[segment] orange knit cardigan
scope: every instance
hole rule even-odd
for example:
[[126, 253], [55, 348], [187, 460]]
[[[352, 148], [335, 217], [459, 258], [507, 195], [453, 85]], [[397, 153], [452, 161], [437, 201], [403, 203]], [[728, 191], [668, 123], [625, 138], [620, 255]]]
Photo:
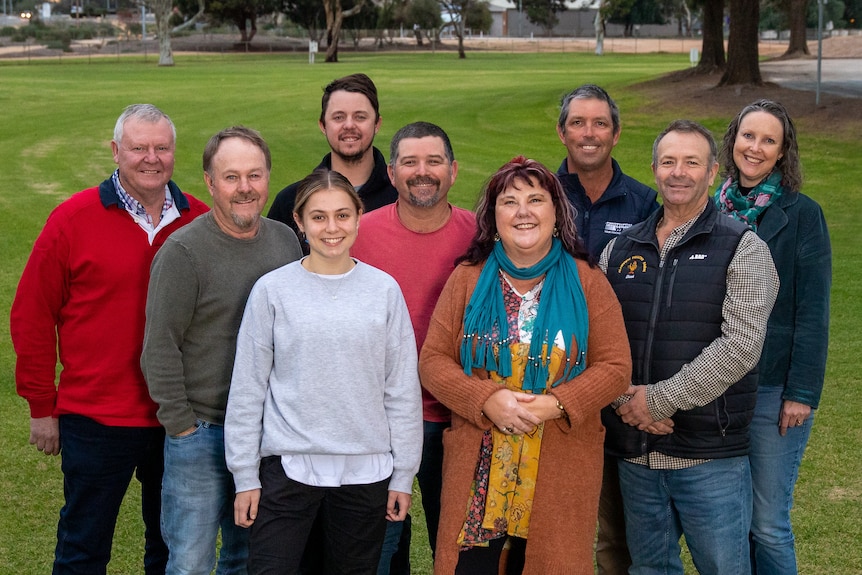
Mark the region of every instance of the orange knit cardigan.
[[[604, 429], [600, 419], [600, 410], [625, 391], [631, 380], [631, 357], [620, 306], [603, 273], [578, 259], [577, 265], [586, 298], [589, 316], [587, 367], [580, 375], [553, 388], [551, 392], [564, 406], [569, 417], [548, 421], [545, 426], [523, 575], [593, 574], [593, 546], [602, 473]], [[457, 564], [459, 549], [456, 539], [465, 519], [470, 488], [474, 475], [483, 432], [493, 425], [482, 413], [484, 402], [499, 388], [483, 370], [475, 370], [470, 377], [463, 372], [459, 356], [464, 314], [482, 267], [462, 264], [453, 272], [439, 298], [420, 357], [421, 384], [452, 411], [452, 426], [444, 433], [443, 486], [434, 575], [452, 575]]]

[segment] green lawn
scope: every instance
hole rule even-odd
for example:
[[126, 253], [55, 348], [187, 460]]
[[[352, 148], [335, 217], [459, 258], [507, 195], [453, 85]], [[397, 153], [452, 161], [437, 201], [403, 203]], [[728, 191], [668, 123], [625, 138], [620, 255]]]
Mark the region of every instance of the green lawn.
[[[529, 155], [556, 169], [564, 154], [554, 129], [560, 95], [584, 81], [606, 87], [622, 108], [623, 133], [615, 154], [626, 172], [648, 183], [652, 138], [674, 117], [644, 100], [626, 86], [689, 65], [688, 55], [497, 54], [472, 52], [465, 61], [451, 54], [342, 54], [339, 65], [308, 64], [306, 55], [179, 56], [175, 68], [159, 68], [140, 57], [0, 63], [0, 248], [4, 256], [0, 272], [0, 311], [7, 317], [18, 278], [34, 241], [50, 210], [73, 192], [100, 182], [113, 168], [109, 144], [115, 119], [127, 103], [151, 102], [166, 110], [179, 129], [175, 179], [184, 189], [208, 201], [201, 174], [201, 155], [206, 139], [221, 128], [237, 123], [260, 129], [273, 151], [272, 193], [309, 173], [328, 149], [316, 124], [322, 87], [333, 78], [360, 71], [369, 74], [379, 87], [383, 125], [376, 142], [388, 157], [388, 139], [402, 125], [420, 119], [440, 124], [449, 134], [461, 169], [450, 199], [471, 208], [485, 178], [515, 154]], [[833, 316], [826, 390], [800, 476], [794, 513], [801, 573], [838, 574], [862, 573], [862, 522], [859, 510], [862, 499], [862, 407], [855, 401], [860, 334], [862, 275], [857, 266], [862, 259], [862, 200], [860, 194], [862, 143], [802, 125], [800, 145], [806, 176], [805, 191], [823, 204], [831, 230], [834, 253]], [[14, 389], [14, 356], [5, 319], [0, 330], [0, 503], [0, 573], [41, 574], [50, 570], [62, 485], [58, 458], [47, 458], [27, 444], [29, 411]], [[139, 574], [143, 539], [135, 492], [132, 488], [119, 522], [110, 574]], [[414, 573], [431, 573], [420, 509], [414, 519]], [[684, 112], [712, 128], [719, 139], [733, 111], [722, 117], [698, 117], [696, 111]]]

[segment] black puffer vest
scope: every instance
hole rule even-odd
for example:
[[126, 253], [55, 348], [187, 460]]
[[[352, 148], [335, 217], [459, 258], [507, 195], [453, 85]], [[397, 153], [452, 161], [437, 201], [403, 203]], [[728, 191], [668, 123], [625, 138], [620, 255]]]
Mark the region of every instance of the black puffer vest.
[[[609, 259], [607, 276], [622, 305], [633, 359], [633, 385], [651, 384], [676, 374], [714, 340], [721, 336], [722, 306], [725, 297], [727, 270], [747, 226], [718, 213], [710, 201], [705, 210], [685, 236], [668, 254], [662, 267], [654, 229], [664, 210], [660, 210], [643, 223], [633, 227], [617, 239]], [[631, 458], [655, 451], [678, 457], [694, 459], [726, 458], [748, 454], [748, 430], [755, 404], [757, 376], [754, 369], [717, 399], [702, 407], [677, 412], [673, 417], [674, 433], [664, 436], [648, 434], [626, 424], [609, 408], [603, 409], [602, 418], [607, 429], [606, 450], [612, 456]]]

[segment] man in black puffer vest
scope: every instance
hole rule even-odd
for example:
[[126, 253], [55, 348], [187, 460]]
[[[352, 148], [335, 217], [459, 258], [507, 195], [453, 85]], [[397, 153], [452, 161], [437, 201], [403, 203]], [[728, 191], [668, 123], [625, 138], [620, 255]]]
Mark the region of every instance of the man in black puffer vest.
[[631, 574], [683, 573], [679, 542], [683, 533], [699, 573], [749, 575], [748, 538], [752, 500], [748, 450], [748, 429], [754, 408], [757, 381], [756, 366], [760, 356], [768, 318], [777, 294], [779, 281], [767, 246], [747, 227], [717, 212], [708, 193], [718, 169], [716, 144], [710, 132], [695, 122], [677, 119], [658, 136], [653, 147], [652, 167], [664, 207], [614, 240], [604, 250], [600, 262], [622, 305], [633, 357], [633, 383], [627, 393], [602, 412], [607, 431], [606, 452], [619, 460], [619, 475], [625, 510], [627, 539], [632, 556]]

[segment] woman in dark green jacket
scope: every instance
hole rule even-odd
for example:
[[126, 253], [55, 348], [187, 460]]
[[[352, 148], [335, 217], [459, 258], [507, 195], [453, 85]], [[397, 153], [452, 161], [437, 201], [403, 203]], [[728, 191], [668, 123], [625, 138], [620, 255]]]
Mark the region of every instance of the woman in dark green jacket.
[[797, 574], [794, 540], [789, 513], [799, 465], [807, 443], [823, 386], [827, 353], [831, 272], [831, 246], [823, 212], [816, 202], [800, 192], [802, 178], [795, 126], [782, 104], [768, 100], [759, 100], [747, 106], [732, 120], [724, 137], [720, 159], [725, 180], [715, 199], [719, 209], [748, 224], [769, 246], [780, 280], [780, 292], [770, 317], [761, 359], [757, 405], [751, 427], [751, 469], [754, 494], [751, 533], [753, 575]]

